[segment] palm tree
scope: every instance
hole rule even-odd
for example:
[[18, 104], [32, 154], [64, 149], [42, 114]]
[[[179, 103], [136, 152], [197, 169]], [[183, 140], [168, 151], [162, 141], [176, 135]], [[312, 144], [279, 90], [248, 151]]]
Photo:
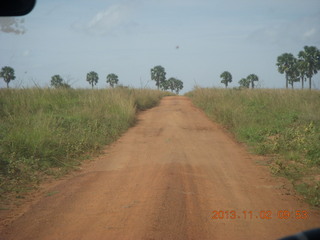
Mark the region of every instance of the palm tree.
[[288, 88], [289, 79], [290, 75], [290, 71], [291, 71], [296, 62], [296, 58], [290, 53], [285, 53], [279, 56], [278, 55], [277, 62], [278, 70], [281, 74], [285, 73], [286, 81], [286, 88]]
[[305, 63], [302, 59], [298, 59], [297, 64], [296, 62], [298, 74], [301, 82], [301, 86], [303, 90], [304, 88], [304, 83], [306, 80], [307, 66], [306, 61]]
[[230, 72], [226, 71], [224, 71], [220, 76], [221, 79], [222, 77], [221, 83], [225, 84], [226, 89], [228, 87], [228, 83], [231, 83], [232, 81], [232, 76]]
[[251, 84], [252, 89], [254, 89], [254, 82], [259, 80], [258, 76], [254, 74], [250, 74], [247, 78]]
[[294, 66], [290, 72], [288, 83], [290, 84], [292, 89], [294, 88], [294, 84], [295, 82], [299, 82], [300, 80], [299, 76], [299, 72], [296, 66]]
[[299, 59], [303, 61], [305, 63], [303, 68], [304, 68], [306, 74], [306, 78], [307, 76], [309, 80], [309, 89], [311, 89], [311, 84], [313, 75], [315, 75], [320, 69], [320, 50], [313, 46], [305, 46], [304, 49], [304, 51], [300, 51], [298, 55]]
[[156, 85], [159, 91], [160, 86], [161, 87], [164, 83], [165, 85], [166, 78], [166, 74], [165, 70], [162, 66], [158, 65], [160, 66], [155, 66], [155, 67], [151, 69], [151, 79], [155, 81], [156, 81]]
[[118, 76], [116, 74], [112, 73], [113, 74], [109, 74], [107, 77], [107, 81], [105, 82], [109, 83], [109, 84], [113, 89], [114, 87], [114, 85], [118, 84]]
[[97, 84], [99, 77], [98, 79], [98, 74], [96, 72], [92, 71], [87, 74], [87, 79], [86, 79], [89, 83], [90, 84], [91, 84], [93, 90], [93, 86]]
[[6, 67], [3, 67], [0, 73], [0, 77], [3, 78], [7, 85], [7, 88], [9, 88], [9, 85], [10, 81], [15, 79], [16, 78], [14, 74], [14, 69], [8, 66], [4, 66]]

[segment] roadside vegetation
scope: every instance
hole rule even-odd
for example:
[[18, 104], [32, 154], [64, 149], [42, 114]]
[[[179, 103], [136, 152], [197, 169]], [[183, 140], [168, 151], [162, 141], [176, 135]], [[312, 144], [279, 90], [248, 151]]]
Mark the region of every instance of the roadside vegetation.
[[[79, 165], [81, 160], [89, 157], [98, 152], [105, 145], [114, 141], [125, 131], [135, 123], [135, 115], [137, 111], [148, 109], [158, 104], [159, 100], [169, 92], [144, 89], [133, 89], [122, 87], [112, 89], [96, 90], [77, 90], [65, 88], [51, 89], [34, 88], [30, 89], [0, 89], [0, 200], [4, 201], [5, 197], [13, 194], [19, 198], [27, 191], [36, 187], [39, 182], [46, 177], [59, 176]], [[61, 83], [60, 79], [56, 77], [56, 82]]]
[[252, 152], [263, 155], [268, 155], [270, 159], [269, 165], [272, 172], [277, 175], [286, 177], [291, 180], [297, 191], [303, 194], [306, 198], [308, 202], [315, 206], [320, 206], [320, 91], [284, 90], [266, 90], [258, 89], [254, 90], [246, 89], [220, 89], [196, 88], [185, 95], [191, 98], [194, 104], [205, 111], [209, 118], [220, 123], [233, 133], [238, 140], [247, 144]]

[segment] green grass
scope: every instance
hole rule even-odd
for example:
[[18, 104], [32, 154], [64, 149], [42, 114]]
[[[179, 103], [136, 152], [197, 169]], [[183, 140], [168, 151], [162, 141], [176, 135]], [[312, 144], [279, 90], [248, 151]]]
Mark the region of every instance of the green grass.
[[44, 89], [35, 88], [31, 89], [0, 89], [0, 198], [13, 193], [19, 195], [32, 189], [46, 176], [50, 175], [57, 176], [61, 175], [80, 164], [80, 160], [98, 152], [101, 147], [114, 141], [134, 123], [136, 112], [155, 106], [163, 96], [168, 93], [153, 90], [120, 88], [104, 90], [88, 90]]
[[320, 91], [285, 90], [237, 89], [211, 89], [197, 88], [186, 94], [191, 98], [194, 104], [204, 110], [209, 117], [223, 125], [234, 134], [238, 140], [247, 144], [252, 152], [263, 155], [272, 155], [274, 160], [270, 166], [273, 173], [289, 178], [296, 187], [297, 190], [306, 196], [309, 202], [316, 206], [320, 206], [320, 177]]

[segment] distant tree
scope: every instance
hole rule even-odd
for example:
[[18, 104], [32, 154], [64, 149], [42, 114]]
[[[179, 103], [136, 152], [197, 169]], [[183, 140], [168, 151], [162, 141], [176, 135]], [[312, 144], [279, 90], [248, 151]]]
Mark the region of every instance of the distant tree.
[[289, 80], [291, 72], [293, 68], [296, 63], [297, 60], [296, 59], [291, 53], [285, 53], [279, 56], [278, 56], [276, 65], [278, 66], [278, 70], [281, 74], [285, 73], [286, 83], [286, 88], [288, 88]]
[[107, 81], [105, 82], [109, 83], [109, 84], [113, 89], [116, 84], [117, 86], [119, 79], [118, 81], [118, 76], [116, 74], [112, 73], [108, 75], [107, 76]]
[[165, 80], [161, 82], [160, 85], [160, 89], [165, 91], [171, 89], [170, 83], [171, 85], [174, 83], [168, 80]]
[[159, 90], [161, 86], [165, 86], [166, 76], [166, 74], [165, 70], [162, 66], [158, 65], [151, 69], [151, 79], [155, 81], [158, 89]]
[[288, 82], [291, 86], [292, 90], [294, 88], [294, 84], [295, 82], [299, 82], [300, 80], [300, 75], [298, 67], [299, 65], [298, 66], [298, 62], [299, 61], [295, 60], [295, 63], [291, 68], [289, 72], [288, 78]]
[[166, 90], [171, 90], [173, 93], [175, 90], [176, 94], [179, 94], [179, 91], [183, 89], [183, 82], [180, 80], [172, 77], [165, 81], [166, 82], [162, 85], [164, 86], [163, 89]]
[[179, 95], [180, 90], [184, 89], [183, 88], [183, 82], [181, 80], [177, 79], [175, 79], [174, 82], [174, 89], [177, 95], [178, 93]]
[[60, 86], [63, 82], [63, 80], [61, 76], [59, 75], [55, 75], [51, 77], [51, 86], [56, 88], [60, 87]]
[[71, 86], [63, 80], [61, 76], [59, 75], [55, 75], [51, 77], [51, 86], [55, 88], [71, 88]]
[[10, 81], [14, 80], [16, 78], [14, 73], [14, 69], [8, 66], [4, 66], [6, 67], [3, 67], [0, 73], [0, 77], [3, 78], [7, 85], [7, 88], [9, 88], [9, 85]]
[[239, 82], [240, 87], [245, 88], [249, 88], [250, 86], [250, 80], [247, 78], [242, 78]]
[[294, 89], [294, 84], [295, 82], [299, 82], [300, 80], [301, 79], [297, 77], [295, 78], [289, 78], [288, 82], [291, 86], [292, 89]]
[[220, 76], [221, 79], [222, 77], [221, 83], [225, 84], [226, 89], [228, 87], [228, 83], [231, 83], [232, 81], [232, 76], [230, 72], [226, 71], [224, 71]]
[[254, 82], [259, 80], [258, 76], [254, 74], [250, 74], [247, 78], [251, 84], [252, 89], [254, 89]]
[[169, 88], [172, 93], [175, 89], [175, 83], [176, 79], [172, 77], [170, 78], [166, 81], [167, 83], [167, 91]]
[[303, 61], [305, 64], [303, 65], [304, 71], [305, 69], [306, 76], [309, 80], [309, 89], [311, 89], [311, 84], [313, 75], [315, 75], [320, 69], [320, 50], [313, 46], [305, 46], [304, 49], [304, 51], [300, 51], [298, 55], [299, 59]]
[[301, 83], [301, 88], [304, 89], [304, 82], [306, 81], [307, 67], [307, 63], [301, 59], [298, 59], [297, 64], [296, 62], [296, 67], [298, 72]]
[[97, 84], [99, 78], [97, 73], [93, 71], [92, 71], [88, 73], [87, 76], [86, 80], [90, 83], [88, 84], [91, 84], [93, 90], [93, 86]]

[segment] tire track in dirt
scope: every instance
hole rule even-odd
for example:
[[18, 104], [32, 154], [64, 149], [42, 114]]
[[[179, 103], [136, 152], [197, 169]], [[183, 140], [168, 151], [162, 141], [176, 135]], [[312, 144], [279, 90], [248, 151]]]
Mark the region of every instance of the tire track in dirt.
[[[319, 227], [320, 215], [318, 211], [310, 209], [290, 188], [286, 180], [272, 177], [267, 167], [256, 164], [257, 160], [264, 161], [261, 157], [254, 156], [247, 153], [244, 147], [237, 143], [220, 127], [208, 119], [202, 111], [193, 106], [188, 97], [164, 97], [159, 106], [141, 113], [138, 118], [138, 123], [126, 133], [115, 143], [107, 147], [103, 154], [75, 175], [59, 182], [45, 191], [57, 193], [49, 197], [40, 197], [22, 214], [1, 230], [0, 240], [21, 239], [45, 240], [62, 239], [66, 240], [81, 239], [252, 239], [274, 239], [311, 228]], [[279, 210], [307, 210], [309, 215], [307, 220], [290, 219], [286, 220], [277, 219], [276, 214]], [[232, 219], [212, 219], [214, 210], [235, 210], [240, 218]], [[259, 219], [257, 214], [266, 210], [272, 211], [272, 219]], [[253, 219], [244, 219], [243, 211], [253, 211]]]

